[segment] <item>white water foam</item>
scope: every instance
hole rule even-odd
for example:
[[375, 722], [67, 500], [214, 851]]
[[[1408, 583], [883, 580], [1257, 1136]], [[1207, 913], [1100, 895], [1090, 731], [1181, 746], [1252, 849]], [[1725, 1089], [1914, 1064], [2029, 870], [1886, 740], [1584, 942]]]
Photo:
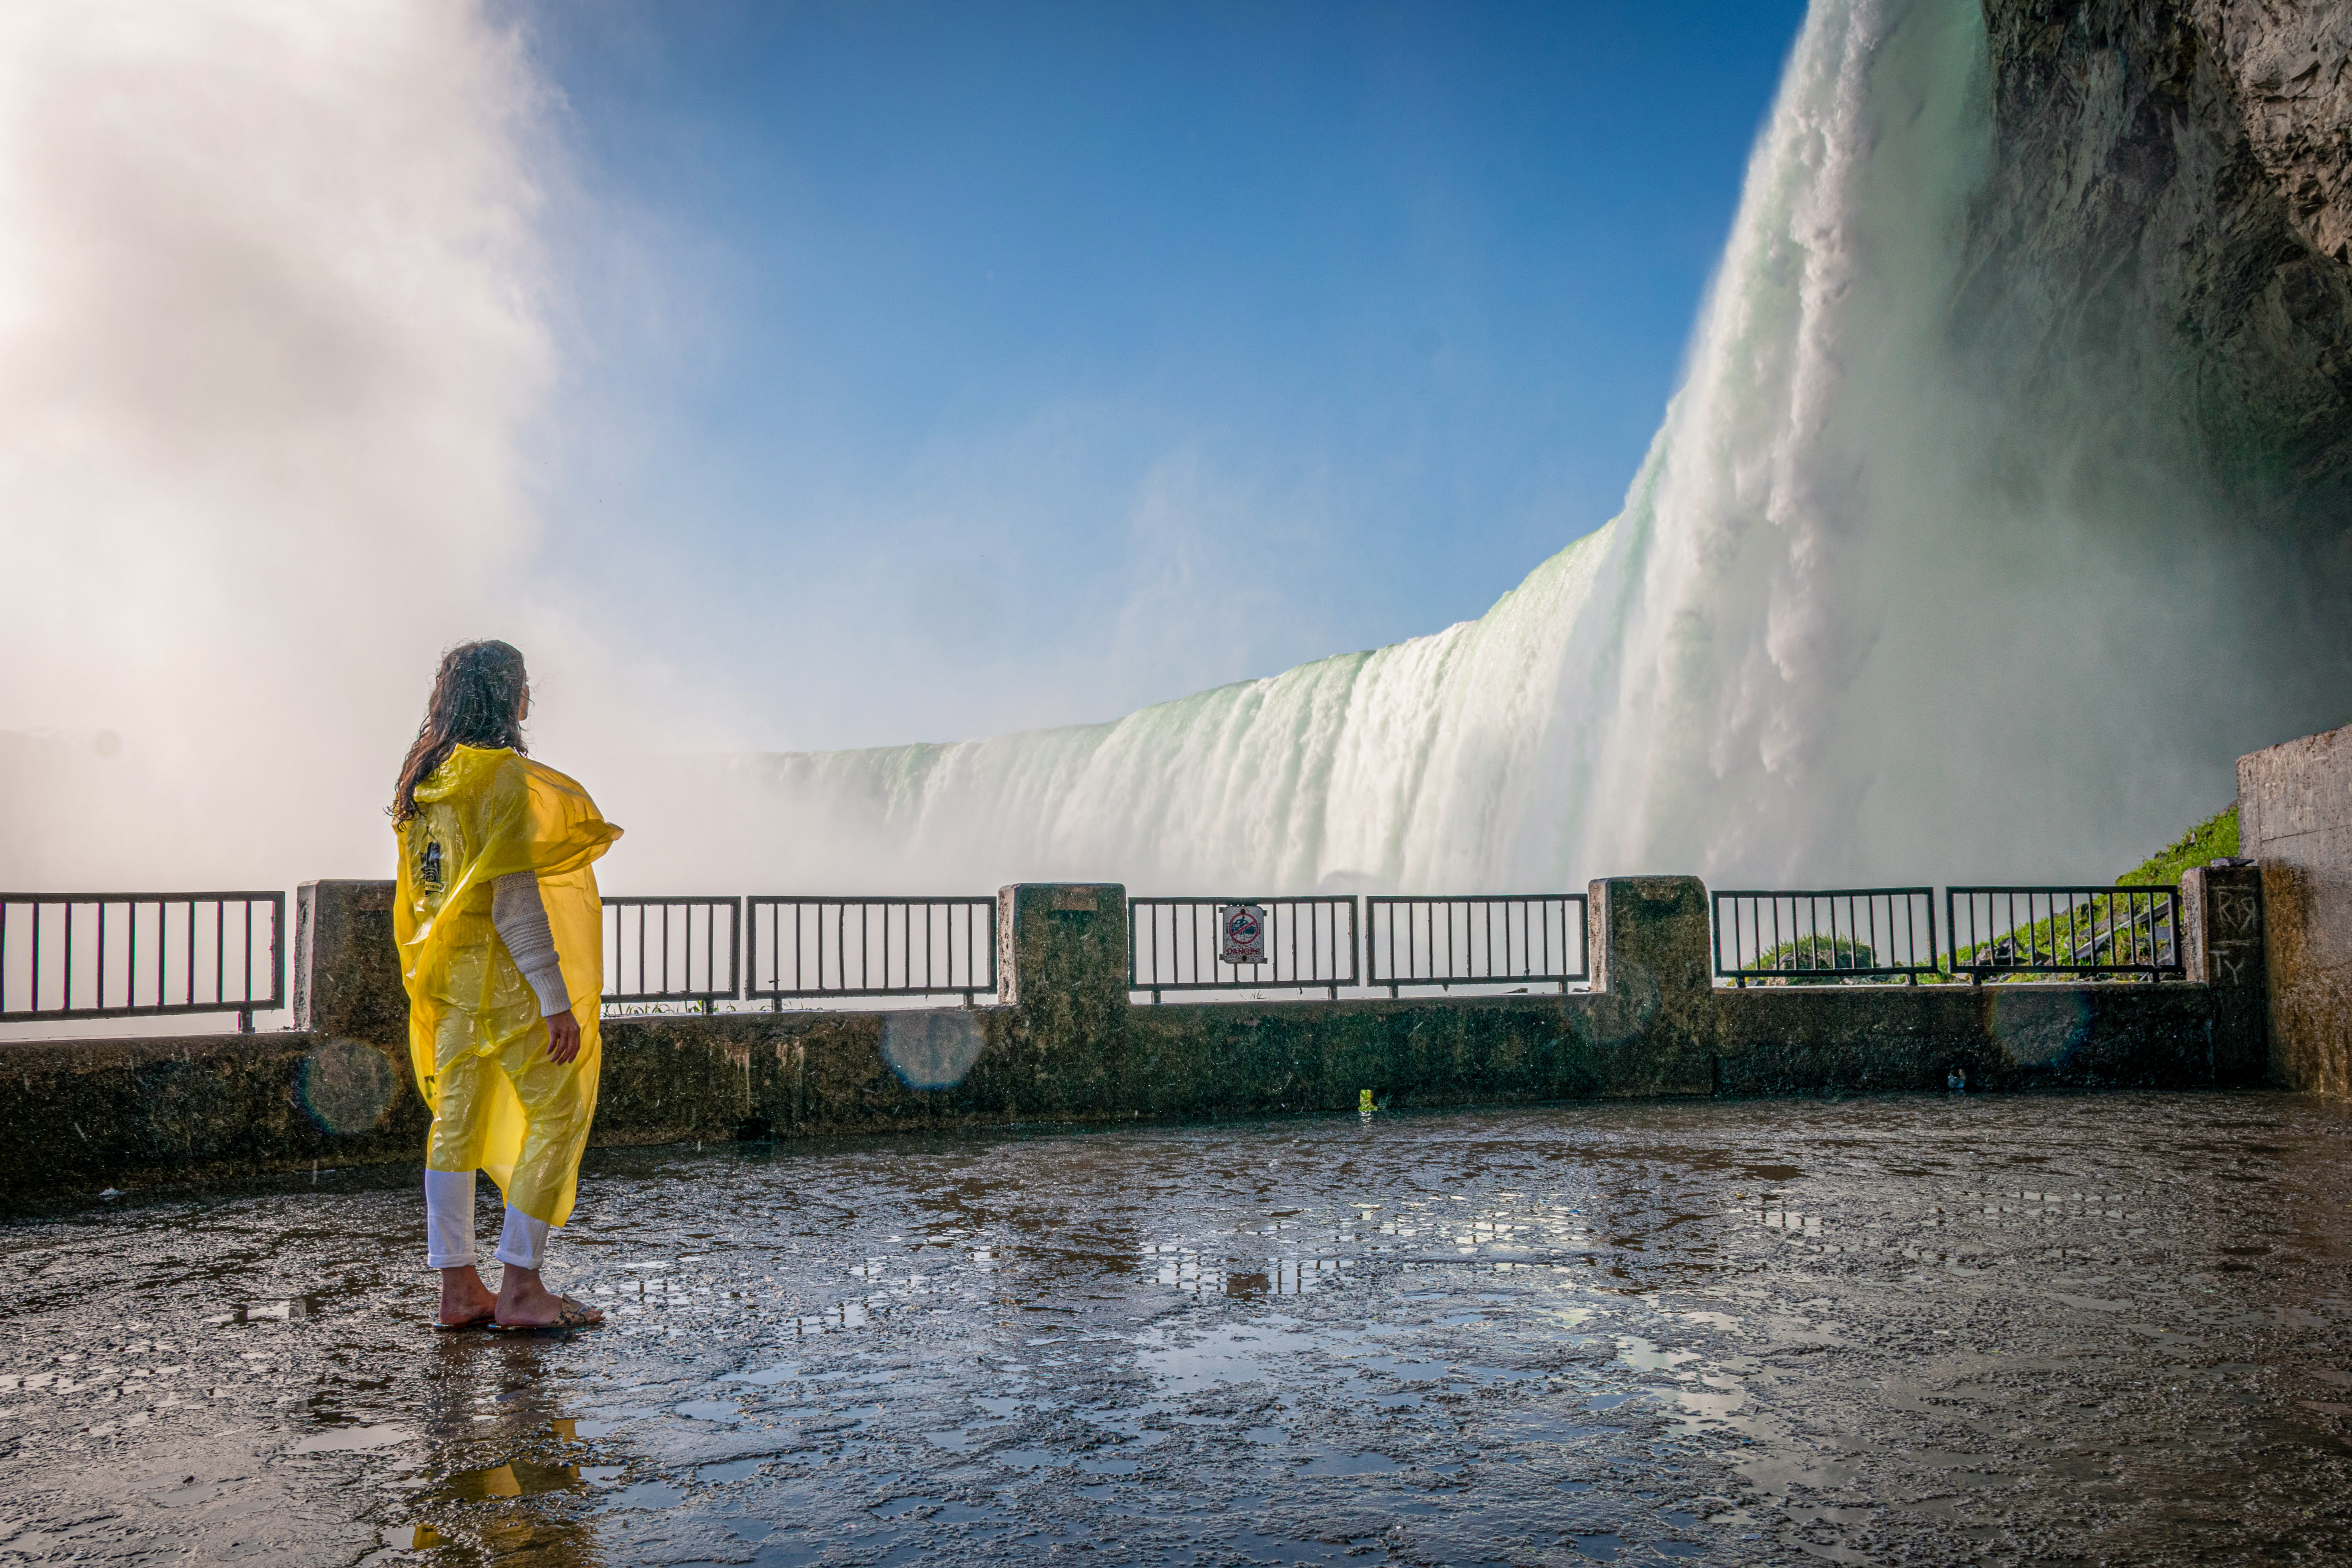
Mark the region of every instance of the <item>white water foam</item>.
[[1017, 879], [1115, 879], [1144, 890], [1497, 890], [1581, 886], [1585, 878], [1653, 870], [1785, 885], [2108, 876], [2230, 797], [2230, 758], [2303, 724], [2343, 670], [2327, 640], [2341, 611], [2294, 611], [2276, 561], [2231, 539], [2207, 490], [2159, 459], [2116, 464], [2095, 454], [2159, 445], [2171, 416], [2164, 390], [2082, 377], [2070, 387], [1991, 385], [1958, 369], [1948, 339], [1969, 211], [1990, 154], [1985, 33], [1973, 0], [1816, 0], [1753, 158], [1734, 233], [1696, 331], [1687, 374], [1618, 518], [1540, 566], [1481, 619], [1378, 651], [1335, 658], [1088, 726], [962, 743], [731, 759], [729, 774], [775, 824], [785, 884], [933, 890]]

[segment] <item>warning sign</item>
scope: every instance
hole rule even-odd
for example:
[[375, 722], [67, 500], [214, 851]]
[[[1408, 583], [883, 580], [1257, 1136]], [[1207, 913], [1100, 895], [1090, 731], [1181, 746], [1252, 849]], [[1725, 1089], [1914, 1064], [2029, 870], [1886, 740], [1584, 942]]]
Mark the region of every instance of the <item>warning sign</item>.
[[1263, 907], [1253, 904], [1231, 904], [1219, 907], [1219, 921], [1221, 936], [1220, 962], [1232, 965], [1258, 965], [1265, 963], [1265, 915]]

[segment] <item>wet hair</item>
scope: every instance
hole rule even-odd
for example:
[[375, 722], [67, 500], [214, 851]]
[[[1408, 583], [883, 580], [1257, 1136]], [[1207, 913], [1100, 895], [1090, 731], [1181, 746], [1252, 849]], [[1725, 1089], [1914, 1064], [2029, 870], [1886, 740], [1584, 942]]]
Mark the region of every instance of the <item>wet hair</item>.
[[428, 701], [425, 718], [404, 763], [388, 813], [398, 825], [416, 816], [415, 790], [460, 745], [528, 752], [520, 730], [520, 711], [527, 687], [525, 662], [519, 650], [503, 641], [483, 640], [453, 647], [443, 656]]

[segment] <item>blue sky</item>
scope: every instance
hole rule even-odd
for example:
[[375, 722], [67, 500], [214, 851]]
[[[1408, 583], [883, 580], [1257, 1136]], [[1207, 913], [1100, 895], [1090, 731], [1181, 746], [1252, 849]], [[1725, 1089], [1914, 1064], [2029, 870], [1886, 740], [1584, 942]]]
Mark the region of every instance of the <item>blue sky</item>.
[[510, 11], [560, 104], [561, 175], [549, 183], [565, 380], [545, 446], [549, 555], [586, 603], [730, 695], [718, 743], [800, 748], [948, 738], [1095, 718], [1329, 653], [1385, 644], [1479, 614], [1540, 560], [1612, 515], [1660, 416], [1802, 5], [1780, 0], [1654, 5], [1008, 5], [627, 4], [574, 0]]

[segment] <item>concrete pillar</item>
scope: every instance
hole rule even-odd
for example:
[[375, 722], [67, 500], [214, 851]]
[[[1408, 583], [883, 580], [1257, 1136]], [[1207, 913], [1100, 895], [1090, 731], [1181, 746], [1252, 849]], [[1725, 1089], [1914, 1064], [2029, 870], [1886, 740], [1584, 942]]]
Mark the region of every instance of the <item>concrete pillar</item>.
[[293, 1010], [295, 1028], [406, 1051], [408, 1010], [393, 931], [393, 881], [308, 881], [298, 888]]
[[2184, 964], [2189, 981], [2213, 987], [2215, 1010], [2210, 1041], [2215, 1082], [2242, 1084], [2259, 1081], [2270, 1072], [2261, 869], [2257, 866], [2193, 868], [2184, 872], [2181, 882]]
[[2185, 936], [2184, 959], [2188, 980], [2221, 987], [2248, 987], [2259, 990], [2263, 984], [2263, 942], [2261, 870], [2257, 866], [2230, 867], [2192, 868], [2183, 874], [2181, 887]]
[[1128, 903], [1123, 884], [1022, 884], [1002, 888], [999, 894], [1000, 998], [1004, 1005], [1030, 1010], [1069, 1007], [1083, 1013], [1122, 1013], [1127, 1005], [1129, 972]]
[[1129, 963], [1128, 905], [1124, 886], [1114, 884], [1022, 884], [999, 890], [1000, 1000], [1010, 1012], [1002, 1089], [1022, 1115], [1083, 1117], [1112, 1111], [1124, 1103]]
[[1692, 876], [1598, 879], [1589, 885], [1593, 987], [1606, 1001], [1595, 1009], [1596, 1044], [1632, 1046], [1615, 1069], [1619, 1093], [1707, 1093], [1714, 1088], [1716, 1022], [1711, 973], [1708, 900], [1704, 883]]
[[2276, 1080], [2288, 1089], [2343, 1096], [2352, 1093], [2352, 725], [2242, 756], [2237, 763], [2242, 853], [2260, 863], [2270, 1047]]

